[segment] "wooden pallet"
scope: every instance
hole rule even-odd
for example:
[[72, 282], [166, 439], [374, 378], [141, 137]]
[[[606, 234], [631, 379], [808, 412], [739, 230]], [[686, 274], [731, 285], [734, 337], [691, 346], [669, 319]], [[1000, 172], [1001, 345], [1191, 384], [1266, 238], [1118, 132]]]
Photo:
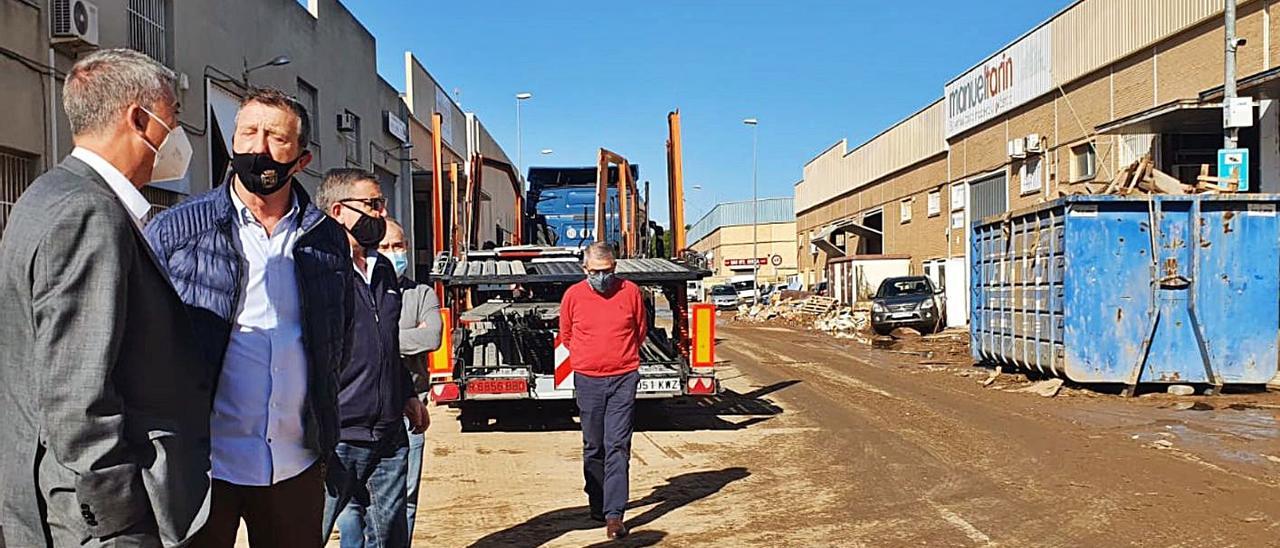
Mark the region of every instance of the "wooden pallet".
[[819, 315], [825, 314], [831, 311], [837, 303], [837, 299], [833, 297], [815, 296], [810, 296], [804, 303], [801, 308], [801, 312], [806, 314]]

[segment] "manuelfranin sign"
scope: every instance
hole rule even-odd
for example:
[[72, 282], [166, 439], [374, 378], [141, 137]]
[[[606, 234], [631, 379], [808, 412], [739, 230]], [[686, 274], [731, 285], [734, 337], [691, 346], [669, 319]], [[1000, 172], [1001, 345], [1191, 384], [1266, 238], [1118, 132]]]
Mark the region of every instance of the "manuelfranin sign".
[[944, 87], [946, 137], [950, 138], [1027, 102], [1049, 91], [1052, 85], [1051, 56], [1051, 34], [1049, 25], [1044, 25], [950, 82]]

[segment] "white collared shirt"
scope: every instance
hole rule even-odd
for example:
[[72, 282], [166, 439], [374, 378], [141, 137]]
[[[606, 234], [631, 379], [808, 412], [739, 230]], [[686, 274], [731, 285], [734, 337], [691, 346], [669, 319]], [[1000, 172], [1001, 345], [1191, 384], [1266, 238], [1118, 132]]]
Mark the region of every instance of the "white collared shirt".
[[306, 448], [303, 426], [308, 386], [308, 364], [304, 347], [300, 296], [293, 250], [300, 232], [298, 221], [300, 207], [295, 198], [292, 208], [274, 227], [274, 233], [269, 234], [233, 190], [229, 188], [236, 213], [237, 242], [247, 267], [215, 397], [211, 428], [212, 478], [243, 486], [268, 486], [295, 477], [316, 462], [318, 455]]
[[355, 271], [359, 274], [366, 285], [370, 285], [373, 272], [376, 265], [379, 252], [375, 249], [366, 250], [365, 259], [365, 269], [362, 271], [358, 266], [353, 257], [353, 266]]
[[141, 230], [143, 220], [152, 207], [137, 187], [114, 166], [95, 152], [76, 146], [69, 155], [82, 161], [99, 174], [104, 180], [129, 212], [137, 227]]

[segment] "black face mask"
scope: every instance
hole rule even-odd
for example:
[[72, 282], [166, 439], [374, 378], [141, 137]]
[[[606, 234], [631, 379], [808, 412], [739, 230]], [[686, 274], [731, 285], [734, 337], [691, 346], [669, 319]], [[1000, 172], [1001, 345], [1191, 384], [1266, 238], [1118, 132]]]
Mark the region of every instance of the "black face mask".
[[343, 203], [342, 206], [358, 213], [360, 217], [348, 231], [362, 248], [368, 249], [377, 247], [385, 235], [387, 226], [385, 218], [371, 216], [358, 209]]
[[234, 153], [231, 163], [232, 170], [247, 190], [261, 196], [271, 195], [285, 187], [290, 178], [289, 171], [301, 160], [301, 155], [290, 162], [282, 163], [275, 161], [269, 153]]

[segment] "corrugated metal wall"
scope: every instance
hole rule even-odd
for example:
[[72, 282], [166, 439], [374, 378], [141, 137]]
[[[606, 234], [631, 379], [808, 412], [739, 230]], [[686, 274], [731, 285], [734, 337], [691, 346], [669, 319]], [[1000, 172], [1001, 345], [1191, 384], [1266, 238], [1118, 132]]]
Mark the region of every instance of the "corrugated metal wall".
[[[718, 204], [709, 212], [691, 226], [686, 239], [690, 242], [697, 242], [719, 228], [727, 226], [748, 225], [753, 224], [752, 200]], [[789, 222], [796, 220], [792, 197], [773, 197], [758, 199], [758, 224]]]
[[[1055, 84], [1064, 84], [1154, 44], [1222, 12], [1224, 0], [1084, 0], [1064, 12], [1051, 22], [1053, 41], [1053, 73]], [[1241, 0], [1238, 4], [1243, 5], [1258, 0]]]
[[845, 155], [844, 150], [847, 143], [843, 141], [812, 161], [804, 167], [804, 179], [796, 188], [795, 212], [799, 213], [944, 151], [946, 147], [944, 136], [944, 104], [941, 98]]

